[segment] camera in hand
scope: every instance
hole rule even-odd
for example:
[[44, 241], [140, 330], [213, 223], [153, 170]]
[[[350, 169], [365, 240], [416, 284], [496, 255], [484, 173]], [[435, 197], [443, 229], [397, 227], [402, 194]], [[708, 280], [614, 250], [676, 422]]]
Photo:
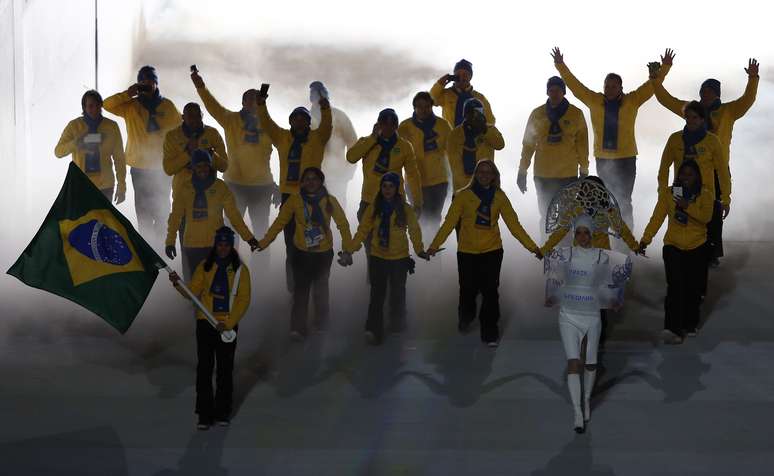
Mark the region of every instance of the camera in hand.
[[460, 78], [458, 75], [454, 74], [449, 74], [448, 76], [448, 80], [451, 81], [456, 82], [460, 80]]
[[270, 86], [270, 84], [264, 83], [262, 83], [259, 90], [259, 94], [261, 97], [265, 97], [268, 95], [268, 91]]
[[137, 86], [138, 92], [144, 93], [147, 93], [151, 91], [151, 87], [150, 85], [142, 84], [138, 84], [138, 88]]
[[194, 64], [190, 66], [190, 69], [191, 73], [198, 73], [198, 69], [196, 65]]

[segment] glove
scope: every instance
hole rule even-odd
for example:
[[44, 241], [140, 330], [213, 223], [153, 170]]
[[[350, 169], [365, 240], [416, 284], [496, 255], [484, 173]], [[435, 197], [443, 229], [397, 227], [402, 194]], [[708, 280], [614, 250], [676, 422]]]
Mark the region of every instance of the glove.
[[519, 172], [517, 178], [517, 185], [522, 194], [524, 194], [527, 190], [527, 176], [526, 172]]
[[174, 260], [176, 256], [176, 249], [174, 245], [169, 245], [165, 247], [165, 253], [167, 257], [171, 260]]
[[257, 249], [259, 250], [261, 249], [258, 242], [256, 238], [252, 238], [247, 242], [250, 247], [252, 253], [253, 252]]

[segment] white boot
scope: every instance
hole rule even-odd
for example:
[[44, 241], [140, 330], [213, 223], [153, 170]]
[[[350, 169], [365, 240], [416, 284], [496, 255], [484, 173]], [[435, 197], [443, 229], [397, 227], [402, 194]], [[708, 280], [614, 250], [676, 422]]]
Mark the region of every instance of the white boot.
[[581, 407], [581, 386], [580, 375], [575, 373], [569, 373], [567, 376], [567, 382], [574, 411], [574, 428], [577, 433], [581, 433], [585, 430], [584, 426], [583, 413]]
[[591, 371], [587, 369], [584, 372], [584, 408], [585, 422], [590, 422], [590, 399], [593, 391], [596, 375], [596, 370]]

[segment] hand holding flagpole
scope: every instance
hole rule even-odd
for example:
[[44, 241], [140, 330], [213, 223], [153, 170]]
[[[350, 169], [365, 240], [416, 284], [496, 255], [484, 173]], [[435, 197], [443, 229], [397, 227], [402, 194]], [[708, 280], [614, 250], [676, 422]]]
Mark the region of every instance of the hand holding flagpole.
[[[202, 313], [213, 327], [217, 329], [219, 322], [201, 302], [190, 290], [171, 267], [165, 265], [164, 269], [169, 273], [171, 281], [185, 293], [194, 304]], [[228, 343], [233, 342], [236, 338], [236, 332], [233, 330], [225, 330], [220, 332], [221, 341]]]

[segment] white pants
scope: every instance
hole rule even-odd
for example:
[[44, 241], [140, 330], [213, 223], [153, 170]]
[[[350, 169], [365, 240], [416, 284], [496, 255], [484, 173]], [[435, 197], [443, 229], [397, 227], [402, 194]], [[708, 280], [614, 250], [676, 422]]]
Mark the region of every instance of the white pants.
[[571, 313], [561, 308], [559, 315], [559, 328], [562, 342], [564, 346], [566, 354], [568, 360], [575, 359], [580, 359], [582, 341], [584, 336], [587, 338], [585, 360], [585, 364], [592, 365], [597, 363], [597, 352], [601, 328], [601, 321], [599, 313], [593, 315], [587, 314]]

